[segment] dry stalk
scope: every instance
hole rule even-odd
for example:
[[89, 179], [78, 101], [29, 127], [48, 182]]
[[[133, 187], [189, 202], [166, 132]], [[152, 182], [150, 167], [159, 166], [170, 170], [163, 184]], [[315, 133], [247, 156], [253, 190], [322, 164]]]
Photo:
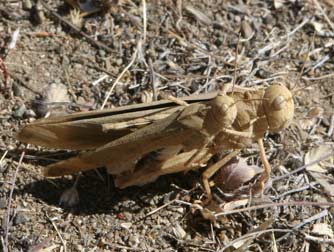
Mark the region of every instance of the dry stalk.
[[319, 206], [317, 207], [327, 206], [334, 207], [334, 202], [318, 202], [298, 201], [291, 201], [289, 202], [282, 202], [272, 203], [255, 206], [249, 207], [233, 210], [222, 212], [216, 213], [215, 216], [216, 218], [220, 216], [230, 215], [232, 214], [245, 212], [257, 210], [267, 208], [271, 208], [285, 206]]
[[84, 32], [80, 30], [81, 29], [77, 27], [70, 22], [65, 19], [59, 15], [59, 14], [52, 10], [48, 4], [42, 0], [40, 0], [40, 2], [43, 6], [49, 13], [60, 21], [68, 26], [77, 33], [84, 37], [89, 43], [110, 53], [111, 51], [112, 53], [112, 49], [103, 43], [94, 39]]
[[8, 201], [6, 215], [6, 224], [5, 231], [4, 248], [4, 252], [7, 252], [9, 247], [8, 236], [9, 238], [10, 222], [11, 205], [13, 194], [13, 193], [15, 186], [16, 179], [19, 171], [19, 169], [22, 164], [23, 159], [25, 154], [25, 151], [23, 151], [21, 155], [17, 166], [16, 167], [15, 171], [11, 184], [11, 188]]
[[277, 242], [283, 240], [288, 237], [290, 233], [299, 229], [303, 226], [310, 223], [320, 219], [323, 218], [328, 215], [328, 210], [326, 209], [319, 213], [308, 218], [302, 222], [296, 225], [286, 234], [278, 239], [277, 238]]
[[330, 152], [313, 161], [298, 168], [288, 173], [278, 177], [272, 179], [272, 183], [273, 182], [289, 177], [294, 174], [298, 173], [302, 171], [306, 168], [317, 163], [330, 157], [334, 155], [334, 152]]
[[52, 220], [45, 211], [45, 214], [48, 219], [54, 228], [57, 233], [58, 236], [63, 246], [64, 252], [68, 251], [67, 250], [66, 242], [63, 238], [60, 232], [55, 224]]
[[111, 95], [112, 92], [115, 87], [119, 82], [125, 73], [126, 73], [136, 60], [137, 59], [137, 55], [138, 49], [136, 49], [133, 54], [132, 59], [128, 65], [127, 65], [116, 79], [114, 83], [108, 92], [101, 107], [101, 110], [104, 109], [105, 106], [108, 100]]

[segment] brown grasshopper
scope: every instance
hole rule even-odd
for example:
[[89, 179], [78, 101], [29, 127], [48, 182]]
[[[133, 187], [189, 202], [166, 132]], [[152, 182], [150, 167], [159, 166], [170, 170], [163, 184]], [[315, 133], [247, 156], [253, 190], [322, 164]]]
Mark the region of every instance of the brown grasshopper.
[[[267, 88], [248, 89], [236, 87], [232, 92], [228, 86], [223, 92], [184, 98], [179, 106], [170, 101], [164, 100], [150, 104], [132, 105], [110, 110], [78, 113], [61, 117], [39, 120], [28, 125], [18, 134], [19, 141], [55, 148], [78, 149], [78, 150], [93, 149], [82, 153], [75, 157], [49, 165], [44, 172], [46, 176], [61, 176], [104, 166], [115, 178], [116, 186], [122, 188], [132, 185], [143, 184], [152, 181], [161, 175], [195, 168], [206, 162], [215, 154], [222, 150], [235, 150], [226, 157], [207, 169], [203, 175], [203, 183], [209, 199], [211, 199], [211, 193], [208, 180], [219, 168], [243, 148], [248, 146], [254, 139], [258, 141], [261, 157], [265, 170], [260, 180], [262, 189], [269, 176], [271, 168], [266, 158], [262, 139], [267, 130], [271, 132], [277, 132], [287, 127], [294, 115], [294, 105], [291, 92], [283, 86], [273, 85]], [[145, 163], [146, 157], [157, 150], [157, 157]]]

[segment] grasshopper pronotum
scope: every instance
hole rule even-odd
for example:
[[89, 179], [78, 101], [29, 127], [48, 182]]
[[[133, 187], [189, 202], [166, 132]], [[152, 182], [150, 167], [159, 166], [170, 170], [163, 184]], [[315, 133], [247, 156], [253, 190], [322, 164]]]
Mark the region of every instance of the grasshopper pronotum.
[[[148, 104], [127, 106], [111, 110], [80, 113], [59, 117], [39, 120], [23, 128], [17, 138], [23, 142], [31, 143], [48, 147], [85, 150], [91, 149], [75, 157], [49, 165], [45, 171], [45, 176], [61, 176], [104, 166], [116, 179], [116, 185], [122, 188], [127, 186], [147, 183], [164, 174], [187, 170], [207, 162], [211, 156], [223, 149], [234, 151], [225, 158], [212, 166], [203, 175], [203, 184], [210, 200], [211, 194], [208, 179], [229, 159], [254, 140], [258, 141], [261, 157], [265, 170], [260, 180], [262, 186], [269, 177], [271, 169], [265, 155], [262, 139], [266, 131], [277, 132], [287, 127], [294, 114], [294, 105], [291, 92], [285, 86], [273, 85], [266, 88], [236, 88], [233, 92], [226, 88], [223, 92], [184, 98], [186, 104], [178, 106], [170, 101], [165, 100]], [[140, 161], [149, 154], [158, 151], [154, 162], [144, 165]]]

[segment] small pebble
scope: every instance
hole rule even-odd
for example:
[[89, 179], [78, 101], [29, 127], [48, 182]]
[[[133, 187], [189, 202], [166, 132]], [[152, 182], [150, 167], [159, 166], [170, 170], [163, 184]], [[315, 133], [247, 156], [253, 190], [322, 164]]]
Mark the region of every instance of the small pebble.
[[29, 9], [30, 11], [32, 7], [32, 3], [31, 0], [23, 0], [22, 2], [22, 6], [23, 10], [29, 11]]
[[8, 165], [7, 161], [5, 160], [3, 160], [0, 164], [0, 173], [2, 173], [7, 169]]
[[26, 107], [23, 103], [18, 109], [14, 111], [13, 116], [18, 119], [21, 119], [23, 116], [26, 110]]
[[37, 99], [33, 100], [31, 105], [35, 113], [38, 117], [44, 117], [48, 112], [48, 107], [46, 103], [41, 99]]
[[123, 214], [125, 218], [127, 221], [131, 221], [133, 217], [131, 213], [127, 212], [123, 212]]
[[263, 20], [264, 24], [271, 25], [273, 25], [275, 21], [275, 20], [273, 16], [269, 14], [270, 15], [266, 15]]
[[214, 44], [218, 47], [223, 45], [224, 39], [223, 37], [218, 37], [214, 42]]
[[83, 246], [79, 244], [75, 244], [77, 245], [74, 245], [75, 250], [78, 251], [84, 251], [85, 250]]
[[106, 54], [105, 50], [100, 49], [99, 51], [98, 49], [98, 53], [100, 57], [105, 57], [106, 55]]
[[5, 197], [1, 197], [3, 198], [0, 198], [0, 209], [2, 209], [6, 208], [7, 204], [7, 201]]
[[179, 223], [176, 223], [175, 227], [173, 227], [173, 232], [175, 236], [179, 239], [183, 239], [185, 238], [187, 233], [185, 231], [180, 225]]
[[29, 220], [27, 216], [23, 213], [21, 212], [17, 214], [14, 219], [14, 225], [18, 225], [23, 224]]
[[41, 1], [37, 1], [35, 5], [35, 6], [31, 7], [33, 8], [31, 9], [33, 14], [32, 14], [34, 21], [38, 24], [42, 24], [45, 20], [45, 16], [42, 4], [39, 2]]
[[61, 196], [59, 202], [60, 205], [67, 207], [72, 207], [76, 206], [79, 202], [79, 195], [78, 191], [75, 186], [72, 186], [72, 187], [64, 191]]
[[23, 95], [22, 90], [17, 84], [13, 83], [12, 88], [14, 96], [19, 97]]
[[243, 20], [241, 24], [241, 33], [243, 37], [243, 38], [247, 39], [251, 37], [253, 34], [253, 30], [249, 22], [245, 20]]
[[116, 61], [116, 65], [119, 66], [121, 66], [123, 64], [123, 60], [120, 58], [119, 57]]
[[128, 242], [129, 246], [134, 247], [138, 247], [139, 243], [140, 243], [139, 238], [137, 235], [131, 235], [129, 238]]
[[25, 117], [28, 118], [35, 118], [36, 117], [36, 113], [31, 109], [27, 109], [24, 114]]

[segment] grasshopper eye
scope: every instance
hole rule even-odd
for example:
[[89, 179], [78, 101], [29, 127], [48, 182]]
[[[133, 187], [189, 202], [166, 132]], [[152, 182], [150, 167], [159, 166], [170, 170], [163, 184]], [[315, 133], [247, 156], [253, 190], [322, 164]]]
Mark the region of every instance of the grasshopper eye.
[[225, 115], [228, 110], [229, 106], [226, 104], [222, 104], [219, 108], [219, 112], [224, 115], [224, 113]]
[[274, 110], [278, 111], [284, 109], [286, 105], [286, 101], [284, 97], [280, 95], [281, 96], [276, 97], [272, 103], [272, 105], [274, 109]]
[[287, 127], [293, 118], [294, 112], [294, 105], [291, 92], [287, 88], [283, 86], [277, 85], [272, 85], [266, 89], [264, 96], [263, 105], [264, 112], [267, 119], [268, 124], [268, 128], [270, 132], [278, 132]]

